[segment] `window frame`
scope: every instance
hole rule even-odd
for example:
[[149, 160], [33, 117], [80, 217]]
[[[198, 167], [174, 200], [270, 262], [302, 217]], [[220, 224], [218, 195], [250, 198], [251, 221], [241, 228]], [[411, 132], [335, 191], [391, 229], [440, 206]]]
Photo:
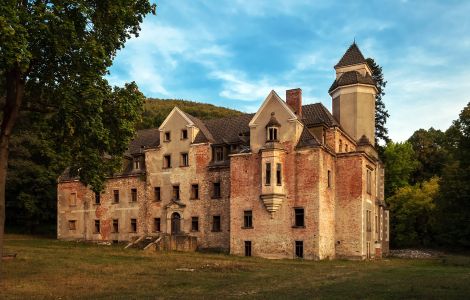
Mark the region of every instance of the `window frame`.
[[253, 211], [251, 210], [244, 210], [243, 219], [243, 229], [252, 229], [253, 227]]
[[191, 184], [191, 198], [189, 199], [194, 200], [198, 200], [199, 198], [199, 184], [195, 183], [197, 184]]
[[181, 194], [180, 185], [178, 184], [176, 184], [172, 186], [172, 200], [176, 201], [180, 201], [181, 199]]
[[93, 233], [96, 234], [100, 234], [101, 232], [101, 228], [100, 219], [95, 219], [94, 222], [94, 229]]
[[154, 202], [161, 202], [161, 188], [160, 186], [156, 186], [155, 188], [154, 186]]
[[180, 154], [180, 167], [188, 167], [189, 165], [189, 156], [188, 152], [183, 152], [181, 153]]
[[[296, 228], [306, 228], [305, 223], [305, 209], [302, 207], [294, 207], [294, 223], [293, 227]], [[302, 216], [301, 222], [297, 222], [300, 221], [300, 216]]]
[[[220, 232], [222, 231], [221, 216], [219, 215], [214, 215], [212, 219], [212, 232]], [[217, 222], [215, 221], [218, 220]], [[215, 225], [218, 224], [217, 226]]]
[[164, 142], [170, 142], [171, 140], [171, 131], [165, 131], [164, 134]]
[[120, 193], [119, 189], [114, 189], [113, 192], [113, 203], [116, 204], [120, 202]]
[[182, 129], [181, 132], [181, 140], [185, 140], [188, 139], [188, 130], [186, 129]]
[[[69, 199], [69, 205], [70, 207], [74, 207], [77, 206], [77, 194], [76, 192], [72, 192], [71, 194], [70, 192]], [[73, 202], [72, 200], [73, 198]]]
[[129, 201], [133, 203], [138, 202], [138, 192], [137, 188], [131, 188], [131, 201]]
[[137, 218], [131, 218], [130, 221], [130, 233], [137, 233], [138, 226], [137, 223]]
[[296, 240], [295, 243], [295, 258], [302, 259], [304, 258], [304, 245], [303, 240]]
[[76, 227], [77, 221], [78, 220], [68, 220], [68, 227], [69, 231], [76, 231], [77, 225]]
[[192, 216], [191, 219], [191, 232], [199, 232], [199, 217], [197, 216]]
[[101, 205], [101, 193], [99, 192], [95, 192], [95, 198], [94, 205]]
[[212, 187], [212, 199], [218, 199], [222, 198], [221, 183], [220, 181], [216, 181], [218, 182], [213, 182]]
[[168, 169], [172, 168], [172, 163], [171, 154], [167, 154], [163, 156], [163, 169]]
[[112, 222], [112, 233], [119, 233], [119, 219], [113, 219]]
[[276, 185], [278, 186], [282, 186], [282, 165], [281, 163], [277, 163], [276, 166]]
[[244, 256], [247, 257], [251, 257], [252, 255], [252, 241], [244, 241]]
[[153, 227], [153, 232], [161, 232], [161, 219], [160, 217], [156, 217], [154, 218]]

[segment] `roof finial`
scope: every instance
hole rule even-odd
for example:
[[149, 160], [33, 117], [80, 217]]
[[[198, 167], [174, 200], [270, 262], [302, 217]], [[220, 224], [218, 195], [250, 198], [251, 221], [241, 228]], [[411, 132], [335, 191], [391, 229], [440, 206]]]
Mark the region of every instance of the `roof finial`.
[[354, 35], [353, 44], [356, 44], [355, 40], [355, 36]]

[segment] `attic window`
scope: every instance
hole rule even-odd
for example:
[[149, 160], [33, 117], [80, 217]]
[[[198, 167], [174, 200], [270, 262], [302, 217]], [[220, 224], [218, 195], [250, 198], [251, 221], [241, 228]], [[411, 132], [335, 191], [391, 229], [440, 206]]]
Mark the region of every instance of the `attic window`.
[[171, 140], [171, 135], [170, 131], [168, 131], [164, 133], [164, 141], [168, 141], [167, 142]]
[[266, 126], [267, 134], [267, 141], [270, 142], [274, 141], [278, 141], [278, 129], [281, 125], [276, 118], [274, 112], [272, 112], [271, 115], [271, 117], [269, 121]]
[[276, 127], [269, 127], [267, 132], [268, 136], [268, 138], [267, 136], [268, 141], [277, 141], [278, 139], [278, 128]]
[[183, 139], [183, 140], [188, 138], [188, 133], [187, 129], [183, 129], [181, 132], [181, 139]]
[[134, 158], [134, 170], [140, 170], [140, 161], [137, 157], [135, 160]]
[[217, 161], [223, 161], [224, 159], [224, 150], [222, 146], [216, 146], [218, 147], [214, 147], [214, 160]]

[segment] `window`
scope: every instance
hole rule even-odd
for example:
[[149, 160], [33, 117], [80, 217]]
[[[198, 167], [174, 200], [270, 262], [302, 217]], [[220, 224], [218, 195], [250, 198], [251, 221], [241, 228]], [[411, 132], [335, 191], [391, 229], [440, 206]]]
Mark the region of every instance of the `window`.
[[296, 208], [294, 209], [295, 215], [295, 227], [303, 227], [305, 226], [304, 219], [304, 209], [302, 208]]
[[366, 179], [367, 183], [367, 187], [366, 187], [368, 195], [369, 194], [371, 194], [371, 185], [372, 171], [368, 169], [367, 170]]
[[168, 131], [164, 133], [164, 141], [168, 142], [169, 141], [171, 140], [171, 135], [170, 131]]
[[134, 170], [139, 170], [140, 168], [140, 161], [137, 157], [135, 160], [134, 158]]
[[268, 141], [277, 141], [278, 139], [278, 128], [274, 127], [269, 127], [268, 130]]
[[165, 155], [164, 158], [164, 163], [163, 168], [171, 168], [171, 155]]
[[179, 185], [175, 185], [174, 187], [173, 185], [173, 200], [180, 200], [180, 189]]
[[191, 199], [199, 199], [199, 188], [198, 184], [192, 184], [191, 189]]
[[155, 187], [154, 190], [154, 201], [158, 202], [161, 201], [161, 191], [160, 187]]
[[379, 234], [379, 228], [378, 219], [378, 215], [375, 215], [375, 235], [377, 240], [379, 237], [378, 232]]
[[188, 133], [187, 129], [183, 129], [182, 131], [181, 129], [181, 139], [183, 139], [183, 140], [188, 138]]
[[329, 169], [327, 172], [327, 185], [329, 189], [331, 186], [331, 182], [332, 184], [331, 179], [331, 172]]
[[249, 257], [253, 254], [251, 254], [252, 250], [252, 245], [251, 241], [246, 241], [244, 242], [245, 248], [245, 256]]
[[76, 206], [76, 204], [77, 194], [75, 193], [71, 193], [69, 197], [69, 206]]
[[346, 144], [345, 147], [345, 152], [348, 152], [349, 148], [348, 150], [348, 144]]
[[282, 183], [281, 164], [279, 163], [277, 163], [276, 170], [276, 179], [277, 185], [282, 185]]
[[191, 231], [199, 231], [199, 218], [197, 217], [192, 217], [191, 227]]
[[182, 153], [181, 156], [181, 166], [189, 166], [189, 158], [188, 153]]
[[131, 220], [131, 232], [135, 232], [133, 233], [137, 232], [137, 219], [133, 218]]
[[322, 144], [326, 144], [326, 140], [327, 140], [326, 136], [326, 132], [327, 131], [323, 130], [322, 139]]
[[95, 220], [94, 225], [94, 233], [100, 233], [100, 220]]
[[304, 256], [303, 245], [303, 241], [295, 241], [295, 254], [296, 258], [303, 258]]
[[70, 220], [68, 221], [69, 229], [70, 230], [76, 230], [76, 220]]
[[119, 220], [117, 219], [113, 219], [112, 227], [113, 231], [113, 233], [118, 233], [119, 231]]
[[221, 189], [220, 182], [214, 182], [213, 185], [213, 197], [211, 198], [221, 198]]
[[340, 138], [339, 143], [339, 152], [342, 152], [342, 148], [343, 148], [342, 144], [342, 140]]
[[219, 146], [214, 148], [214, 157], [215, 161], [223, 161], [224, 159], [223, 147]]
[[137, 190], [136, 188], [132, 188], [131, 191], [131, 202], [137, 202]]
[[367, 232], [371, 232], [371, 212], [370, 210], [366, 210], [366, 222]]
[[246, 211], [244, 211], [244, 224], [243, 228], [253, 228], [252, 219], [252, 211], [250, 210]]
[[271, 163], [266, 163], [265, 176], [265, 185], [269, 186], [271, 182]]
[[219, 216], [213, 216], [213, 218], [212, 231], [216, 232], [220, 232], [221, 230], [221, 217]]
[[389, 210], [385, 210], [384, 213], [384, 218], [383, 222], [384, 230], [384, 237], [385, 241], [389, 242]]
[[161, 222], [160, 218], [154, 218], [154, 232], [160, 232], [161, 230]]
[[113, 202], [115, 203], [119, 203], [120, 199], [119, 190], [113, 190]]
[[100, 203], [101, 198], [100, 200], [100, 194], [99, 192], [95, 192], [95, 204], [99, 205]]

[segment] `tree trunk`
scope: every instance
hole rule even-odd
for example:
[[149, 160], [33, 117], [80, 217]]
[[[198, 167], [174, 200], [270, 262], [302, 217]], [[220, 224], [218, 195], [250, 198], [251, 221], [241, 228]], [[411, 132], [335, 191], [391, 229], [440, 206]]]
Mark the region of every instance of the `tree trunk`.
[[5, 194], [8, 159], [9, 150], [8, 149], [10, 138], [13, 128], [17, 119], [24, 93], [25, 83], [20, 70], [19, 67], [16, 67], [6, 73], [6, 101], [3, 110], [3, 117], [0, 129], [0, 278], [3, 270], [1, 259], [3, 255], [4, 228], [5, 222]]

